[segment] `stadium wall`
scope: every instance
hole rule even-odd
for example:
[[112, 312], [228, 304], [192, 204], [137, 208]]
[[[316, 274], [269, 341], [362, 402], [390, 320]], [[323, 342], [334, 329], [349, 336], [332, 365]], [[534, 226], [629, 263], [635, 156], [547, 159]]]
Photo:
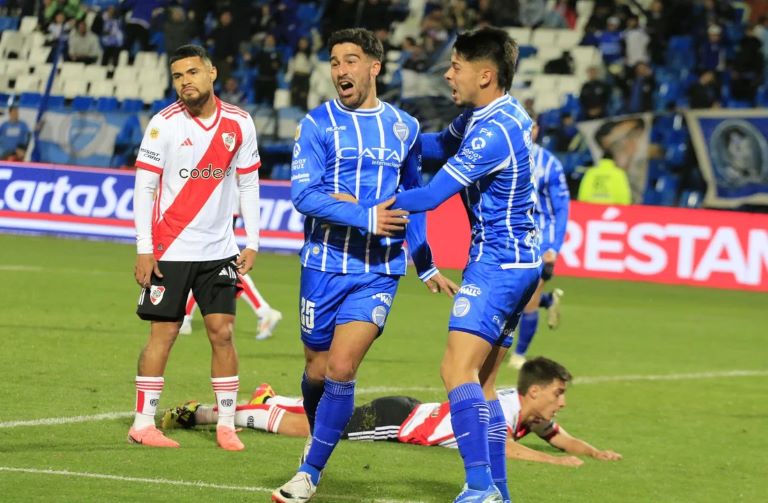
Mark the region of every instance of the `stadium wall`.
[[[734, 289], [768, 291], [768, 215], [747, 213], [646, 206], [602, 206], [572, 202], [567, 235], [558, 260], [557, 273], [566, 276], [635, 280]], [[131, 171], [24, 163], [0, 163], [0, 232], [54, 235], [134, 242], [132, 202], [134, 175]], [[261, 193], [261, 245], [263, 250], [279, 252], [296, 252], [302, 244], [303, 218], [292, 206], [288, 182], [263, 181]], [[429, 215], [429, 237], [438, 266], [446, 268], [463, 268], [470, 239], [465, 211], [458, 198], [453, 198]], [[238, 242], [244, 244], [244, 230], [237, 227]]]

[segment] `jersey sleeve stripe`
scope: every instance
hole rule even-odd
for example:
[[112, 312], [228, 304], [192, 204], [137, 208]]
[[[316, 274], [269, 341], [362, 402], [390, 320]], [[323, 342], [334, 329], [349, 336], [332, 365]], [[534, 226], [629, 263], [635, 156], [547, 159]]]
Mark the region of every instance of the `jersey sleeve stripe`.
[[454, 178], [462, 185], [466, 187], [470, 185], [472, 181], [466, 177], [450, 164], [447, 162], [444, 166], [445, 171]]
[[135, 163], [135, 167], [138, 168], [147, 170], [158, 174], [162, 174], [163, 170], [162, 168], [146, 163], [142, 161], [136, 161]]
[[258, 161], [258, 162], [251, 166], [244, 168], [237, 168], [237, 173], [240, 174], [246, 174], [250, 173], [259, 169], [261, 165], [261, 161]]

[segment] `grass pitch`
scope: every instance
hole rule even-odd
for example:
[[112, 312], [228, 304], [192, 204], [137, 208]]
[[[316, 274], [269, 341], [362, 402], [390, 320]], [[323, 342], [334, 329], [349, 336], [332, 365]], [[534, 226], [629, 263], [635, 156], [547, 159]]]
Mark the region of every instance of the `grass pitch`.
[[[543, 322], [529, 354], [543, 354], [564, 363], [577, 378], [557, 419], [570, 432], [602, 448], [611, 448], [625, 455], [621, 462], [609, 463], [588, 459], [580, 469], [512, 461], [508, 466], [512, 496], [517, 502], [766, 502], [768, 388], [768, 295], [764, 294], [623, 282], [557, 278], [551, 283], [565, 289], [562, 327], [550, 332]], [[136, 359], [149, 327], [133, 314], [139, 290], [133, 279], [134, 248], [121, 244], [0, 235], [0, 332], [2, 336], [0, 398], [0, 501], [269, 501], [269, 492], [292, 476], [304, 441], [249, 430], [240, 434], [247, 450], [235, 454], [218, 449], [211, 430], [175, 431], [170, 434], [183, 445], [179, 450], [149, 449], [125, 443], [133, 402]], [[328, 467], [316, 501], [450, 502], [463, 484], [463, 472], [457, 451], [386, 443], [341, 442]], [[384, 335], [374, 346], [358, 373], [358, 402], [389, 394], [407, 394], [423, 400], [444, 400], [438, 371], [451, 301], [445, 297], [430, 295], [413, 274], [403, 279]], [[254, 341], [256, 319], [244, 303], [239, 306], [237, 341], [241, 367], [241, 400], [260, 382], [269, 381], [281, 394], [298, 395], [303, 360], [297, 325], [299, 264], [297, 257], [261, 254], [252, 275], [269, 302], [285, 314], [272, 340]], [[169, 362], [161, 409], [189, 399], [212, 401], [209, 377], [209, 348], [198, 313], [192, 335], [179, 337]], [[499, 381], [514, 385], [515, 372], [504, 368]], [[555, 452], [536, 438], [525, 438], [526, 445]]]

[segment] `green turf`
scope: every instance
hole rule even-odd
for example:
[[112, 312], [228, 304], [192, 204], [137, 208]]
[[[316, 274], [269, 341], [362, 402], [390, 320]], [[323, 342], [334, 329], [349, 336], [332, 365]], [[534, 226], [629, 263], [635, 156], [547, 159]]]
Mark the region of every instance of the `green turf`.
[[[570, 433], [625, 455], [620, 463], [588, 461], [579, 469], [520, 462], [509, 463], [511, 491], [517, 502], [766, 502], [768, 460], [766, 388], [768, 384], [768, 294], [557, 277], [553, 283], [565, 289], [562, 328], [553, 332], [543, 326], [530, 352], [558, 359], [585, 381], [573, 385], [558, 419]], [[134, 397], [133, 381], [138, 353], [145, 341], [148, 326], [133, 314], [138, 291], [133, 279], [134, 248], [119, 244], [0, 235], [0, 331], [2, 335], [0, 423], [130, 411]], [[304, 441], [251, 431], [240, 434], [248, 450], [234, 454], [217, 449], [211, 431], [177, 431], [171, 435], [183, 444], [180, 450], [149, 449], [126, 444], [129, 417], [64, 425], [0, 427], [0, 501], [254, 501], [268, 501], [268, 491], [291, 477]], [[461, 462], [457, 451], [401, 445], [342, 442], [328, 467], [316, 501], [451, 501], [462, 484]], [[359, 373], [359, 401], [386, 394], [404, 394], [395, 388], [423, 388], [407, 393], [424, 400], [443, 400], [438, 371], [450, 303], [447, 298], [429, 295], [413, 274], [402, 281], [384, 337], [373, 347]], [[303, 361], [297, 328], [298, 261], [294, 256], [259, 255], [253, 277], [262, 292], [285, 315], [272, 340], [254, 341], [255, 318], [243, 303], [237, 329], [242, 394], [267, 380], [282, 394], [297, 395]], [[210, 402], [209, 348], [198, 316], [193, 335], [179, 337], [169, 363], [161, 408], [192, 398]], [[708, 378], [598, 380], [594, 377], [716, 373], [738, 370], [760, 371], [760, 375]], [[525, 438], [525, 445], [554, 452], [536, 438]], [[504, 368], [499, 381], [514, 384], [515, 372]], [[193, 487], [194, 481], [231, 488]], [[11, 467], [49, 473], [8, 472]]]

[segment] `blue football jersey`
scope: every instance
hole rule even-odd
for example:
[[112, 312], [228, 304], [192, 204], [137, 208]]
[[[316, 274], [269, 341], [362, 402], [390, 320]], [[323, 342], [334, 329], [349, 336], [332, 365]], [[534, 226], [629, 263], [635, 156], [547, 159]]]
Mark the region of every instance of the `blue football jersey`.
[[421, 186], [421, 147], [418, 122], [405, 112], [382, 101], [373, 109], [347, 109], [337, 99], [323, 104], [308, 113], [299, 125], [293, 152], [291, 183], [292, 200], [297, 210], [305, 215], [305, 242], [300, 252], [303, 267], [337, 273], [353, 273], [366, 272], [397, 275], [406, 274], [407, 262], [403, 246], [405, 238], [420, 277], [424, 280], [435, 272], [430, 249], [426, 241], [426, 219], [424, 215], [413, 215], [403, 236], [379, 237], [372, 234], [376, 227], [375, 209], [333, 199], [331, 193], [347, 193], [360, 200], [377, 200], [394, 196], [397, 191]]
[[424, 157], [435, 159], [450, 155], [441, 169], [424, 189], [399, 194], [394, 207], [420, 212], [442, 201], [429, 200], [437, 198], [444, 200], [460, 190], [469, 217], [471, 228], [471, 245], [469, 261], [480, 261], [496, 264], [503, 268], [524, 268], [537, 267], [540, 263], [538, 230], [534, 218], [536, 195], [531, 169], [531, 133], [532, 121], [521, 105], [512, 97], [505, 95], [482, 108], [467, 111], [456, 118], [445, 132], [423, 135]]
[[536, 218], [541, 236], [541, 252], [543, 253], [548, 250], [559, 252], [565, 236], [568, 218], [570, 197], [562, 164], [553, 153], [535, 143], [532, 148], [532, 155], [534, 166], [534, 176], [538, 192], [536, 207]]

